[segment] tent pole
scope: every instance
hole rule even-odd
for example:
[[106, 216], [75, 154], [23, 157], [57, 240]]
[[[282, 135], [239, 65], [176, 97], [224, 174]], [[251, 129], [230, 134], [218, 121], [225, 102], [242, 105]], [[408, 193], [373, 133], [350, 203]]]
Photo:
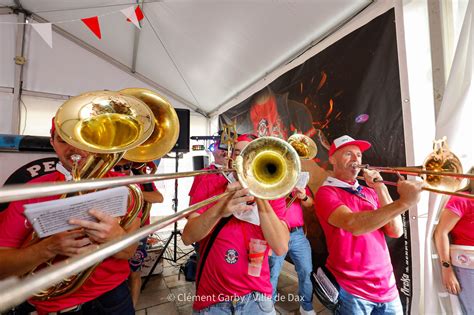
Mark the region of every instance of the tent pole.
[[12, 116], [12, 123], [11, 132], [14, 134], [20, 134], [21, 102], [21, 93], [23, 81], [23, 65], [27, 62], [23, 54], [24, 50], [25, 24], [26, 18], [24, 12], [18, 12], [18, 23], [23, 23], [18, 25], [16, 36], [15, 59], [14, 90], [13, 91]]

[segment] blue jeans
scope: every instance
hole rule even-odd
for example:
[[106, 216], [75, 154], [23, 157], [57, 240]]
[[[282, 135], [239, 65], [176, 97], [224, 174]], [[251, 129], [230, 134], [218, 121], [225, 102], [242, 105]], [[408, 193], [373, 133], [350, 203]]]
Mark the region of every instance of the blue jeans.
[[[299, 228], [290, 234], [290, 239], [288, 249], [288, 253], [294, 264], [298, 277], [298, 292], [300, 299], [299, 299], [301, 307], [306, 311], [313, 310], [312, 302], [313, 294], [313, 287], [310, 278], [310, 274], [313, 268], [312, 264], [311, 247], [304, 233], [303, 228]], [[273, 255], [269, 257], [269, 261], [271, 282], [273, 289], [273, 300], [276, 301], [277, 295], [277, 288], [278, 280], [286, 254], [281, 256]]]
[[245, 315], [249, 314], [254, 315], [261, 315], [276, 314], [272, 300], [261, 293], [257, 292], [252, 292], [248, 294], [233, 300], [228, 301], [223, 298], [225, 301], [210, 306], [199, 311], [193, 310], [193, 314], [198, 315], [196, 314], [209, 315], [240, 314]]
[[377, 315], [378, 314], [394, 315], [403, 314], [403, 311], [400, 299], [398, 296], [394, 301], [383, 303], [377, 303], [366, 300], [355, 296], [351, 294], [346, 291], [341, 287], [339, 291], [339, 307], [336, 311], [335, 315], [345, 315], [362, 314], [366, 315], [371, 314]]
[[474, 314], [474, 298], [473, 300], [474, 292], [474, 269], [463, 268], [455, 266], [452, 266], [455, 272], [461, 288], [461, 292], [459, 293], [459, 297], [464, 314]]

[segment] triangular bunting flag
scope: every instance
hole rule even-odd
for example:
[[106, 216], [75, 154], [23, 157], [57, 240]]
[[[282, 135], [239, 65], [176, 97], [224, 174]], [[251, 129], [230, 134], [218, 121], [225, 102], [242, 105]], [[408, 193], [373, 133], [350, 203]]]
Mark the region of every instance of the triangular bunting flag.
[[32, 23], [30, 24], [33, 28], [48, 45], [52, 48], [52, 24], [50, 23]]
[[100, 39], [101, 39], [101, 35], [100, 26], [98, 18], [98, 16], [93, 16], [95, 17], [92, 17], [81, 19], [86, 26]]
[[[131, 6], [127, 8], [120, 11], [127, 17], [127, 21], [132, 22], [136, 27], [140, 29], [141, 28], [137, 14], [137, 10], [136, 9], [135, 11], [133, 6]], [[137, 8], [141, 13], [141, 11], [138, 5]], [[143, 14], [142, 17], [143, 19]]]
[[[137, 6], [135, 10], [135, 14], [136, 16], [138, 21], [141, 21], [144, 17], [144, 15], [140, 7], [141, 6]], [[132, 21], [128, 18], [127, 17], [127, 22], [131, 22]]]

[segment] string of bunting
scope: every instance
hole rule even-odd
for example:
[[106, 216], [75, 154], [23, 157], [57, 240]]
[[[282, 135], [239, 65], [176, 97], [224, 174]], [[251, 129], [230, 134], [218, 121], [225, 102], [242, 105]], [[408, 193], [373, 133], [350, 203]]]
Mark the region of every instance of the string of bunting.
[[32, 27], [48, 45], [52, 48], [52, 24], [60, 24], [81, 21], [98, 39], [102, 38], [100, 25], [99, 18], [104, 16], [114, 14], [120, 12], [126, 17], [126, 21], [132, 23], [139, 29], [141, 29], [140, 21], [144, 19], [144, 15], [140, 7], [141, 6], [131, 6], [124, 9], [107, 13], [101, 15], [78, 19], [64, 21], [60, 21], [52, 23], [29, 23], [28, 21], [25, 23], [0, 22], [0, 24], [20, 24], [31, 25]]

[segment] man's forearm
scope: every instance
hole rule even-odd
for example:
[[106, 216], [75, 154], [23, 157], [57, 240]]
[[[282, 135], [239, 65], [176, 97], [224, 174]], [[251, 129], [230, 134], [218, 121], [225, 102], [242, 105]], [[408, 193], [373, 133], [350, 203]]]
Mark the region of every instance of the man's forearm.
[[288, 251], [289, 233], [288, 228], [277, 216], [270, 205], [267, 201], [257, 199], [257, 203], [259, 210], [260, 223], [265, 239], [272, 250], [279, 256], [284, 254]]
[[399, 216], [403, 213], [408, 209], [407, 205], [398, 200], [376, 210], [351, 213], [347, 221], [341, 228], [349, 231], [355, 235], [359, 235], [372, 232], [376, 230], [381, 228], [394, 219]]
[[182, 240], [185, 245], [189, 245], [193, 243], [201, 240], [207, 236], [218, 222], [221, 219], [220, 210], [223, 205], [223, 201], [220, 201], [205, 212], [195, 217], [190, 217], [183, 230]]
[[[383, 231], [387, 236], [392, 238], [396, 238], [400, 237], [403, 233], [403, 225], [402, 220], [400, 214], [391, 220], [383, 226]], [[380, 206], [385, 206], [393, 202], [393, 201], [386, 186], [383, 184], [377, 184], [375, 188], [379, 201]]]
[[3, 279], [9, 276], [20, 276], [30, 271], [35, 267], [47, 261], [53, 257], [48, 256], [41, 243], [36, 244], [25, 248], [20, 249], [10, 248], [0, 248], [0, 279]]

